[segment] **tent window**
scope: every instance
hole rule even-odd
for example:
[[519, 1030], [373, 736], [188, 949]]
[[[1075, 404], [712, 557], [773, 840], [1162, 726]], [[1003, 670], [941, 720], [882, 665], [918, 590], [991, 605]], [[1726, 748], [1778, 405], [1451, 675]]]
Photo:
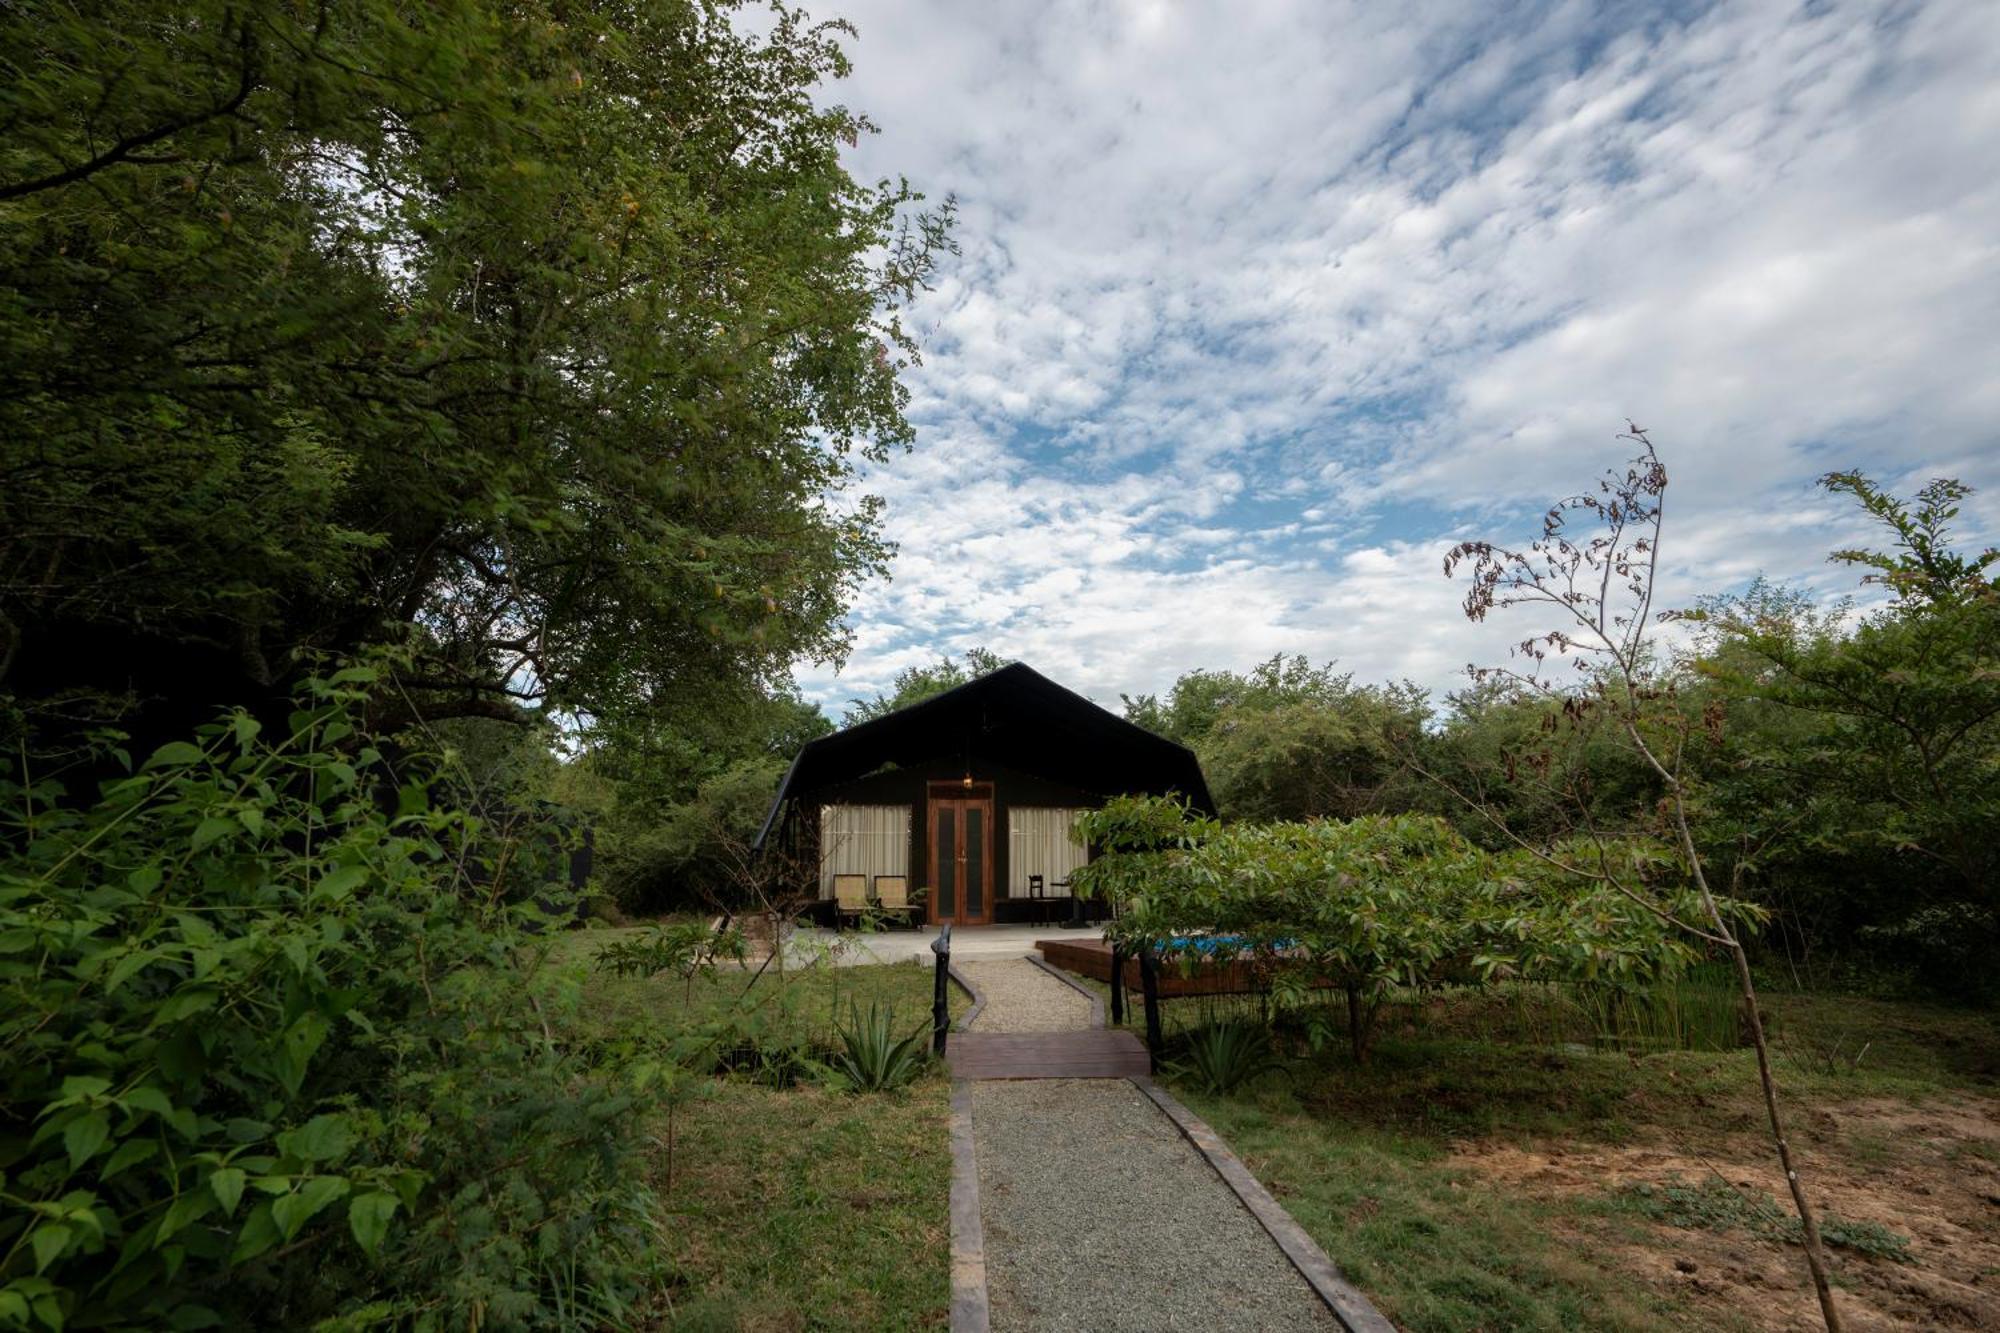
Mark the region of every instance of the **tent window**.
[[833, 877], [837, 874], [867, 874], [872, 889], [874, 875], [909, 875], [910, 862], [911, 807], [903, 806], [828, 805], [821, 808], [820, 873], [819, 895], [824, 899], [833, 898]]
[[1030, 875], [1042, 875], [1048, 893], [1062, 893], [1056, 883], [1068, 880], [1075, 869], [1088, 861], [1087, 848], [1073, 836], [1074, 821], [1086, 811], [1080, 808], [1015, 806], [1008, 808], [1009, 850], [1008, 894], [1013, 897], [1028, 897]]

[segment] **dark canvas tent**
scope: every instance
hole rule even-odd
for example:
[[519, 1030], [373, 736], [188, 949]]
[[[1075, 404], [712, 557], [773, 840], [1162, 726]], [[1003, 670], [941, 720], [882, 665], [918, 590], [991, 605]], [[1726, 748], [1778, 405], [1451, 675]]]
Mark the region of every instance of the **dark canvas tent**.
[[[1180, 795], [1205, 812], [1213, 807], [1198, 762], [1190, 750], [1138, 727], [1018, 662], [926, 700], [811, 742], [798, 753], [780, 787], [758, 840], [821, 867], [842, 860], [856, 875], [906, 877], [925, 899], [928, 918], [973, 924], [1014, 914], [1009, 898], [1055, 899], [1049, 875], [1027, 867], [1039, 857], [1059, 869], [1083, 854], [1053, 844], [1073, 813], [1123, 793]], [[849, 830], [840, 849], [821, 845], [836, 827]]]

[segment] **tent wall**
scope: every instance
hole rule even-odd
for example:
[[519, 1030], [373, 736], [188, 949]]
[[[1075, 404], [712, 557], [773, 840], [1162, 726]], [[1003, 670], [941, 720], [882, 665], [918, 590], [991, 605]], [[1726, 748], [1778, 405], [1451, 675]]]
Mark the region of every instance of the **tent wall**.
[[[820, 828], [819, 808], [826, 805], [876, 806], [899, 805], [911, 811], [909, 861], [912, 888], [926, 885], [929, 850], [924, 807], [929, 783], [955, 781], [967, 772], [964, 759], [950, 758], [877, 774], [794, 796], [804, 816], [799, 822], [803, 830]], [[995, 827], [993, 881], [998, 893], [1007, 893], [1011, 884], [1009, 813], [1011, 806], [1094, 808], [1102, 804], [1104, 798], [1066, 785], [984, 763], [975, 754], [969, 767], [977, 781], [993, 783]], [[814, 848], [815, 864], [820, 853]]]

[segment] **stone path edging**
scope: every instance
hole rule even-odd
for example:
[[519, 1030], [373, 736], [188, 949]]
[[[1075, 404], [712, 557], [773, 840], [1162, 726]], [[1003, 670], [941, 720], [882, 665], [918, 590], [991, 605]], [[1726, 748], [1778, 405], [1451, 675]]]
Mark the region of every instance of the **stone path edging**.
[[1106, 1027], [1106, 1017], [1104, 1001], [1096, 992], [1063, 970], [1048, 963], [1038, 954], [1024, 955], [1024, 960], [1070, 987], [1085, 997], [1092, 1007], [1092, 1025], [1099, 1028]]
[[949, 1320], [950, 1333], [989, 1333], [989, 1311], [982, 1222], [972, 1121], [971, 1083], [965, 1080], [954, 1080], [951, 1101], [949, 1132], [952, 1163], [952, 1175], [949, 1194], [951, 1294]]
[[[1281, 1206], [1215, 1132], [1194, 1113], [1150, 1079], [1133, 1078], [1128, 1080], [1161, 1109], [1223, 1180], [1349, 1333], [1396, 1333], [1395, 1327], [1361, 1293], [1344, 1279], [1328, 1255]], [[966, 1135], [970, 1141], [969, 1102]]]
[[959, 970], [956, 965], [948, 965], [947, 974], [950, 981], [960, 987], [971, 998], [971, 1005], [952, 1027], [952, 1031], [967, 1031], [986, 1005], [986, 998], [982, 990]]

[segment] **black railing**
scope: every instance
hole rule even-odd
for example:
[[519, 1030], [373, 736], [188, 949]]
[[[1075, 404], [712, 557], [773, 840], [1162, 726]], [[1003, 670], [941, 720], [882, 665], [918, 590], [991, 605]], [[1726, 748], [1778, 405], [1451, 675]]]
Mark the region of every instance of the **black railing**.
[[933, 1052], [941, 1057], [945, 1053], [950, 1022], [949, 1001], [950, 941], [951, 925], [947, 923], [941, 927], [938, 936], [930, 946], [935, 956], [934, 994], [933, 1003]]
[[1141, 951], [1139, 956], [1148, 1052], [1153, 1072], [1157, 1072], [1163, 1040], [1161, 1024], [1158, 953], [1149, 945]]

